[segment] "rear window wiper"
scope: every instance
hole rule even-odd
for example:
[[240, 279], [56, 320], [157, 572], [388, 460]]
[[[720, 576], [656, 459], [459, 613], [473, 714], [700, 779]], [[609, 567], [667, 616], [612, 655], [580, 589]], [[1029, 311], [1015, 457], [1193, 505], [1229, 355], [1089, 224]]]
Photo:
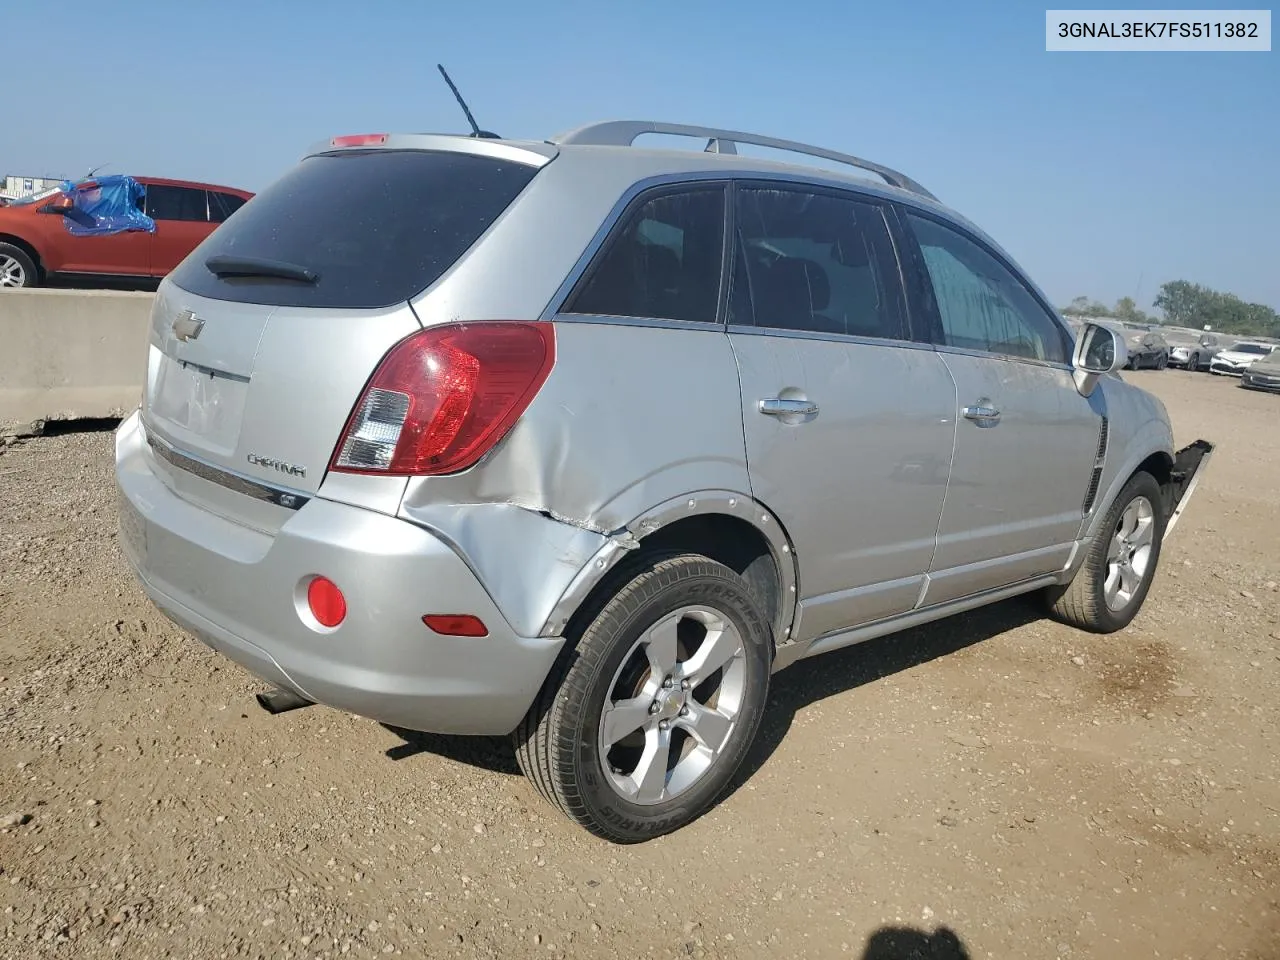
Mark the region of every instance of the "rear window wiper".
[[205, 260], [205, 265], [212, 273], [221, 278], [234, 277], [257, 277], [286, 279], [313, 285], [319, 281], [319, 275], [303, 266], [287, 262], [255, 257], [228, 255], [215, 255]]

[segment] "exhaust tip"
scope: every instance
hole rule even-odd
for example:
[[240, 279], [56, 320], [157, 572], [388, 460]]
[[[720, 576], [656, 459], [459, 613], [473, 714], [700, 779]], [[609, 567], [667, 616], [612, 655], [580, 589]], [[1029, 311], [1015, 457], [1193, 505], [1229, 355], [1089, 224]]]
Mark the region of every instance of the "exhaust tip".
[[260, 706], [269, 713], [273, 715], [313, 705], [312, 701], [293, 691], [278, 687], [271, 690], [258, 693], [255, 697]]

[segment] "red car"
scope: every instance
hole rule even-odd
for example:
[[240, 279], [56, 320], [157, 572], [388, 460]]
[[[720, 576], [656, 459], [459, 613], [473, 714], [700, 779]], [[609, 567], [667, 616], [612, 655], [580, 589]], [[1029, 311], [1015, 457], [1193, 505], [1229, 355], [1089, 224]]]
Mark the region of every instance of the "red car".
[[[225, 186], [148, 177], [136, 177], [146, 192], [139, 202], [140, 210], [154, 221], [156, 230], [131, 230], [101, 235], [75, 235], [62, 220], [74, 202], [61, 190], [46, 191], [12, 201], [0, 207], [0, 288], [37, 286], [51, 278], [69, 276], [104, 276], [134, 278], [160, 278], [168, 273], [229, 216], [254, 195], [248, 192]], [[92, 189], [91, 179], [76, 183], [76, 190]]]

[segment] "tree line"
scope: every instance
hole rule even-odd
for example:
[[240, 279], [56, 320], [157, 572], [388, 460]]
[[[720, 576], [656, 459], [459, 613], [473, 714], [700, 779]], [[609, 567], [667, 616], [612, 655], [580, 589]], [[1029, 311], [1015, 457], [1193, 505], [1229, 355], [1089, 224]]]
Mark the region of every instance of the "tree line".
[[1161, 311], [1164, 317], [1149, 314], [1139, 308], [1132, 297], [1120, 298], [1113, 308], [1084, 296], [1075, 297], [1068, 306], [1061, 308], [1062, 314], [1112, 318], [1126, 322], [1160, 324], [1200, 329], [1207, 325], [1214, 331], [1233, 334], [1270, 336], [1280, 338], [1280, 313], [1266, 305], [1247, 302], [1233, 294], [1221, 292], [1183, 280], [1163, 283], [1151, 305]]

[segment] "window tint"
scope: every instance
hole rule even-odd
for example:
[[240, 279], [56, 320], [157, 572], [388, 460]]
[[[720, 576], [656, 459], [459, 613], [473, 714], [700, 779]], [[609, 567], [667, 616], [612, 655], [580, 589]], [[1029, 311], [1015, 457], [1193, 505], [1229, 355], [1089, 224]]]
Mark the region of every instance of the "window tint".
[[205, 222], [207, 218], [205, 190], [199, 189], [162, 185], [148, 185], [145, 194], [147, 214], [153, 219], [160, 220]]
[[213, 191], [208, 191], [209, 220], [216, 222], [223, 222], [245, 202], [244, 198], [231, 194]]
[[952, 229], [908, 212], [907, 217], [921, 248], [934, 293], [942, 325], [943, 344], [1006, 356], [1065, 363], [1070, 350], [1063, 330], [1007, 267], [976, 243]]
[[717, 316], [723, 250], [724, 190], [718, 186], [665, 194], [646, 201], [623, 221], [586, 273], [586, 280], [564, 310], [569, 313], [714, 322]]
[[[274, 305], [357, 308], [384, 307], [410, 299], [435, 282], [477, 240], [533, 178], [538, 168], [516, 162], [457, 152], [369, 150], [308, 157], [259, 194], [206, 240], [170, 277], [185, 290], [213, 298]], [[206, 260], [217, 255], [267, 259], [301, 266], [319, 275], [314, 285], [269, 278], [217, 278], [206, 268]]]
[[[896, 339], [907, 339], [901, 293], [890, 235], [881, 209], [876, 205], [834, 196], [787, 189], [745, 188], [737, 191], [737, 238], [735, 288], [732, 294], [733, 322], [773, 328]], [[749, 287], [751, 315], [743, 319], [742, 285]]]

